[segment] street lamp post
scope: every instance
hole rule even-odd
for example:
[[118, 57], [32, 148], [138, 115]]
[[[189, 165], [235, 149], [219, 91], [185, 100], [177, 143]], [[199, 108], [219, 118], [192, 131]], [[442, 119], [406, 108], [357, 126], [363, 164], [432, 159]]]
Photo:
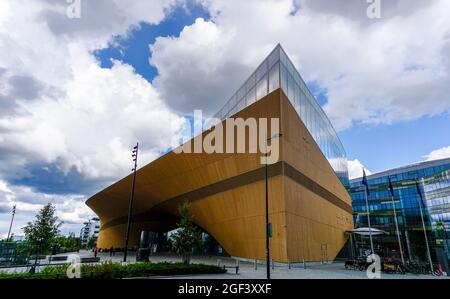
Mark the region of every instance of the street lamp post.
[[268, 176], [267, 147], [267, 142], [275, 138], [280, 137], [283, 135], [279, 133], [278, 133], [267, 139], [265, 145], [265, 215], [266, 237], [266, 263], [267, 279], [270, 279], [270, 243], [269, 238], [270, 240], [269, 232], [270, 228], [269, 215], [269, 206], [268, 185]]
[[14, 218], [16, 211], [16, 205], [14, 205], [12, 211], [12, 216], [10, 225], [7, 237], [7, 241], [9, 241], [10, 237], [10, 235], [14, 219]]
[[126, 262], [127, 258], [128, 246], [129, 240], [130, 228], [132, 220], [132, 211], [134, 196], [135, 187], [135, 183], [137, 167], [138, 151], [139, 147], [139, 143], [137, 143], [135, 147], [134, 147], [132, 151], [132, 155], [134, 163], [134, 168], [132, 169], [133, 173], [132, 184], [131, 196], [130, 198], [129, 205], [128, 218], [126, 235], [123, 262]]

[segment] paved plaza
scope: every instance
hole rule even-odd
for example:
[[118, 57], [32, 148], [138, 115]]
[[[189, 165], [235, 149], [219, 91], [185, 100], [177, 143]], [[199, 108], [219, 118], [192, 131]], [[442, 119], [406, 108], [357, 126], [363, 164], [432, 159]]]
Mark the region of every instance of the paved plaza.
[[[295, 264], [289, 269], [287, 265], [277, 263], [271, 271], [271, 277], [275, 279], [367, 279], [366, 271], [345, 270], [343, 262], [334, 262], [332, 263], [307, 265], [305, 270], [302, 265]], [[266, 276], [266, 271], [265, 264], [258, 264], [256, 270], [254, 263], [248, 262], [239, 262], [239, 270], [237, 275], [235, 272], [236, 260], [228, 257], [208, 256], [194, 256], [190, 259], [192, 263], [200, 263], [204, 264], [226, 266], [228, 271], [224, 274], [204, 275], [152, 277], [152, 279], [156, 278], [173, 279], [264, 279]], [[406, 275], [381, 273], [381, 279], [448, 279], [448, 277], [437, 277], [430, 275], [419, 275], [407, 274]], [[181, 262], [180, 256], [172, 255], [154, 255], [149, 258], [153, 263], [164, 262]], [[123, 257], [123, 253], [116, 253], [112, 258], [108, 252], [103, 252], [98, 254], [102, 262], [110, 261], [117, 262], [122, 262]], [[0, 269], [0, 271], [9, 272], [22, 272], [28, 269], [25, 267], [18, 268]], [[83, 251], [79, 252], [80, 257], [88, 257], [93, 256], [93, 252]], [[134, 263], [136, 260], [135, 252], [130, 252], [128, 261]], [[69, 254], [60, 254], [64, 256]]]

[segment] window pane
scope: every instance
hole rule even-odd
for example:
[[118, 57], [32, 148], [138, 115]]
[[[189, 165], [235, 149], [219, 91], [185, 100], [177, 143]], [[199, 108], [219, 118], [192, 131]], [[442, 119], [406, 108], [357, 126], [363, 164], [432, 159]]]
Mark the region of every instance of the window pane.
[[281, 87], [285, 93], [286, 95], [288, 90], [287, 85], [287, 71], [284, 65], [281, 65]]
[[288, 98], [290, 99], [291, 103], [294, 98], [294, 81], [292, 76], [290, 75], [288, 75]]
[[247, 94], [246, 99], [246, 105], [248, 106], [255, 102], [256, 101], [256, 97], [255, 88], [254, 86]]
[[254, 89], [256, 83], [255, 78], [255, 74], [251, 74], [253, 75], [247, 80], [246, 85], [246, 90], [247, 94], [251, 89]]
[[264, 76], [258, 83], [256, 89], [256, 99], [260, 99], [266, 95], [267, 95], [267, 76]]
[[261, 78], [267, 74], [267, 60], [265, 60], [258, 68], [255, 73], [255, 79], [257, 83]]
[[279, 88], [279, 64], [277, 63], [278, 64], [274, 65], [270, 71], [269, 76], [269, 93], [273, 91], [278, 88]]
[[280, 54], [278, 46], [270, 55], [268, 59], [268, 67], [270, 68], [276, 63], [280, 60]]

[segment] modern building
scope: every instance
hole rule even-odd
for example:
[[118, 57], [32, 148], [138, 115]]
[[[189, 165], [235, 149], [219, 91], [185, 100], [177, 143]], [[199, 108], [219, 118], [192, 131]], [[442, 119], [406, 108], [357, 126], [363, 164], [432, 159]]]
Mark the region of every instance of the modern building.
[[[399, 251], [399, 247], [394, 217], [397, 217], [402, 248], [407, 259], [427, 261], [427, 252], [424, 225], [432, 258], [436, 262], [442, 262], [442, 255], [450, 259], [449, 245], [450, 247], [450, 159], [443, 159], [434, 161], [425, 162], [381, 172], [367, 176], [369, 187], [368, 203], [371, 226], [386, 231], [389, 235], [375, 238], [373, 242], [385, 252], [392, 251]], [[355, 227], [368, 227], [365, 191], [361, 177], [350, 181], [349, 191], [352, 198]], [[367, 236], [357, 242], [358, 252], [370, 248]], [[390, 177], [394, 191], [394, 199], [390, 195], [388, 183]], [[424, 221], [422, 223], [421, 209]], [[418, 182], [419, 190], [415, 183]]]
[[[220, 120], [216, 126], [206, 130], [183, 145], [169, 152], [137, 171], [135, 195], [129, 247], [138, 246], [141, 231], [164, 232], [174, 229], [179, 218], [177, 208], [182, 201], [190, 201], [195, 223], [215, 239], [226, 252], [235, 257], [250, 259], [265, 259], [266, 249], [266, 231], [265, 218], [266, 182], [268, 187], [268, 213], [271, 226], [270, 250], [272, 259], [279, 262], [291, 262], [333, 260], [348, 238], [346, 231], [353, 228], [351, 199], [344, 185], [348, 185], [348, 177], [345, 151], [332, 125], [283, 49], [279, 44], [215, 116]], [[129, 175], [88, 199], [87, 204], [100, 218], [101, 227], [98, 243], [99, 248], [124, 247], [132, 176]], [[192, 148], [220, 127], [227, 127], [229, 121], [240, 119], [249, 127], [244, 126], [245, 152], [239, 152], [236, 148], [239, 132], [235, 126], [223, 133], [224, 147], [230, 146], [235, 152], [190, 153], [184, 152], [179, 153], [181, 148]], [[249, 139], [257, 135], [259, 144], [279, 142], [279, 159], [267, 166], [261, 163], [265, 155], [260, 151], [252, 152]], [[250, 124], [252, 119], [261, 124], [263, 120], [270, 120], [270, 125], [259, 134], [251, 134]], [[280, 134], [275, 136], [271, 134], [274, 127], [279, 127]], [[273, 136], [268, 143], [267, 136]]]
[[81, 247], [86, 247], [89, 241], [92, 237], [94, 237], [98, 238], [99, 233], [100, 229], [100, 219], [96, 217], [95, 217], [83, 223], [83, 226], [80, 232], [80, 239]]

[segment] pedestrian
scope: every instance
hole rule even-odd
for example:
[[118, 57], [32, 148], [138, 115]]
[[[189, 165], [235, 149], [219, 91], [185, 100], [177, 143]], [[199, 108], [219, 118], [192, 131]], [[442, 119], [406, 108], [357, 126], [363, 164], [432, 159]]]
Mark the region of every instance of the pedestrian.
[[112, 257], [113, 253], [113, 248], [111, 245], [110, 250], [110, 257]]

